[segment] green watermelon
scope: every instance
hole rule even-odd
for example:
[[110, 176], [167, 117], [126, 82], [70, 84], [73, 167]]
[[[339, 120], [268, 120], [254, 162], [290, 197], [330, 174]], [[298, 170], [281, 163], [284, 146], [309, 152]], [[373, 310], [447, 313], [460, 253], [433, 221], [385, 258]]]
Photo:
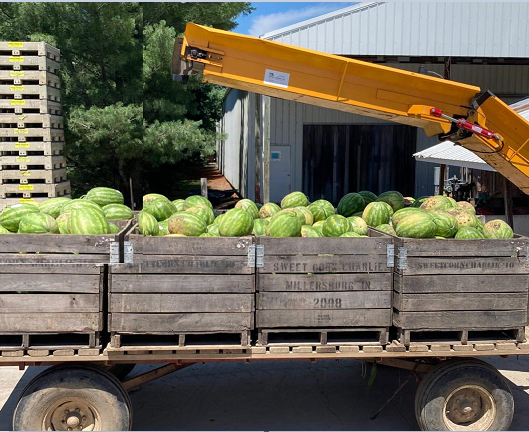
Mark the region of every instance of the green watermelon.
[[486, 223], [483, 228], [483, 234], [485, 238], [490, 239], [510, 239], [514, 237], [513, 229], [505, 222], [503, 220], [497, 219], [498, 220], [493, 220]]
[[199, 204], [189, 208], [185, 210], [185, 211], [196, 214], [198, 216], [202, 218], [206, 223], [206, 225], [210, 225], [214, 222], [215, 218], [213, 211], [210, 207], [202, 205]]
[[302, 225], [306, 224], [306, 220], [305, 213], [298, 209], [300, 208], [293, 207], [292, 208], [284, 209], [277, 213], [272, 218], [272, 219], [278, 215], [283, 214], [287, 212], [294, 212], [297, 216], [299, 220], [301, 225]]
[[352, 216], [347, 218], [351, 226], [350, 230], [351, 232], [355, 232], [360, 235], [367, 235], [368, 231], [368, 226], [366, 222], [360, 217], [356, 216]]
[[39, 212], [47, 214], [56, 219], [60, 214], [62, 207], [72, 200], [71, 198], [63, 197], [55, 197], [57, 198], [52, 198], [45, 201], [39, 204], [38, 206]]
[[362, 235], [361, 235], [356, 232], [350, 231], [351, 232], [347, 232], [339, 236], [340, 237], [362, 237]]
[[10, 234], [12, 233], [1, 225], [0, 226], [0, 234]]
[[215, 219], [213, 223], [213, 224], [218, 226], [218, 224], [219, 226], [221, 221], [224, 217], [225, 213], [221, 213], [223, 214], [219, 214]]
[[238, 208], [234, 208], [225, 213], [219, 225], [219, 232], [221, 237], [234, 237], [245, 236], [251, 234], [253, 227], [253, 220], [247, 211]]
[[283, 198], [280, 205], [281, 209], [286, 209], [296, 207], [300, 207], [300, 206], [304, 207], [308, 206], [308, 198], [301, 192], [292, 192]]
[[380, 202], [383, 204], [387, 207], [390, 217], [391, 218], [393, 216], [394, 212], [393, 208], [389, 204], [385, 202]]
[[159, 221], [162, 221], [169, 218], [171, 215], [176, 213], [176, 209], [173, 203], [167, 199], [155, 198], [144, 203], [143, 211], [152, 215]]
[[177, 212], [184, 211], [185, 204], [185, 200], [183, 199], [177, 199], [172, 201], [173, 205], [174, 205]]
[[476, 216], [476, 228], [482, 232], [483, 232], [484, 226], [483, 222]]
[[107, 221], [107, 230], [109, 234], [117, 234], [120, 232], [120, 228], [115, 224]]
[[436, 196], [432, 196], [426, 199], [420, 206], [420, 208], [426, 211], [439, 210], [448, 210], [453, 208], [452, 202], [446, 196], [438, 195]]
[[159, 224], [154, 216], [146, 212], [143, 211], [138, 214], [138, 221], [139, 233], [145, 236], [155, 236], [159, 235]]
[[481, 231], [476, 228], [472, 227], [464, 227], [457, 231], [457, 232], [455, 236], [456, 239], [483, 239], [485, 238]]
[[102, 213], [92, 209], [87, 208], [71, 211], [67, 224], [69, 234], [90, 235], [99, 235], [108, 233], [108, 224]]
[[252, 201], [248, 199], [242, 199], [236, 203], [235, 208], [239, 208], [244, 210], [248, 212], [248, 213], [252, 219], [252, 220], [260, 218], [259, 217], [259, 211], [255, 203]]
[[169, 234], [165, 235], [165, 237], [187, 237], [186, 235], [180, 234]]
[[412, 213], [403, 218], [398, 224], [395, 229], [397, 236], [411, 238], [433, 238], [436, 230], [436, 225], [430, 216], [426, 213], [416, 212], [418, 213]]
[[85, 197], [85, 199], [95, 203], [102, 207], [109, 204], [124, 204], [124, 199], [123, 194], [119, 191], [115, 189], [104, 187], [97, 187], [88, 191]]
[[84, 199], [73, 199], [65, 204], [60, 210], [60, 214], [68, 213], [77, 210], [89, 209], [100, 212], [100, 213], [104, 218], [104, 213], [102, 209], [99, 205], [94, 202]]
[[220, 237], [220, 235], [216, 235], [211, 233], [206, 233], [208, 232], [202, 234], [201, 233], [199, 237]]
[[187, 209], [195, 205], [204, 205], [211, 208], [212, 209], [213, 207], [210, 201], [206, 198], [200, 195], [194, 195], [185, 199], [184, 209]]
[[448, 213], [443, 211], [432, 211], [428, 213], [436, 225], [436, 230], [434, 235], [446, 238], [450, 238], [455, 236], [459, 229], [458, 222], [456, 218]]
[[313, 215], [311, 211], [308, 207], [296, 207], [295, 209], [299, 210], [300, 212], [304, 214], [305, 218], [304, 225], [311, 225], [314, 223], [314, 219]]
[[326, 200], [321, 199], [309, 204], [308, 209], [312, 212], [314, 222], [323, 221], [328, 217], [335, 214], [335, 210], [333, 206], [330, 202]]
[[143, 205], [146, 203], [155, 199], [163, 199], [167, 201], [169, 201], [169, 200], [166, 196], [159, 194], [155, 193], [151, 193], [151, 194], [144, 195], [142, 199]]
[[252, 233], [256, 236], [265, 236], [266, 234], [266, 228], [269, 223], [270, 222], [265, 219], [255, 219], [254, 222]]
[[344, 216], [340, 215], [333, 215], [328, 218], [324, 221], [322, 232], [325, 237], [339, 237], [343, 234], [347, 232], [351, 231], [351, 225], [349, 221]]
[[364, 210], [362, 215], [362, 219], [364, 219], [368, 226], [375, 227], [384, 224], [389, 223], [390, 218], [390, 214], [387, 203], [383, 202], [373, 202], [368, 204]]
[[415, 200], [412, 206], [418, 208], [420, 208], [423, 202], [427, 200], [431, 196], [422, 196], [416, 199]]
[[169, 232], [168, 223], [169, 219], [166, 219], [166, 220], [158, 222], [158, 230], [159, 230], [157, 235], [160, 236], [164, 236], [170, 234]]
[[366, 205], [364, 200], [362, 196], [356, 193], [348, 193], [341, 199], [337, 207], [337, 214], [347, 217], [351, 216], [356, 213], [364, 209]]
[[4, 228], [13, 233], [15, 233], [18, 231], [20, 222], [23, 217], [28, 214], [35, 213], [39, 213], [38, 207], [31, 204], [15, 204], [5, 209], [0, 214], [0, 223]]
[[393, 227], [397, 227], [396, 226], [401, 219], [410, 214], [420, 212], [424, 213], [425, 211], [419, 208], [411, 207], [406, 207], [404, 208], [399, 210], [392, 215], [392, 223]]
[[394, 213], [395, 212], [403, 208], [404, 208], [404, 197], [400, 192], [396, 191], [388, 191], [379, 195], [377, 199], [378, 202], [385, 202], [391, 206]]
[[122, 204], [109, 204], [103, 207], [103, 211], [106, 219], [115, 220], [128, 220], [132, 219], [134, 215], [132, 210], [128, 207]]
[[396, 233], [394, 227], [390, 224], [382, 224], [378, 226], [377, 225], [376, 229], [383, 232], [391, 235], [396, 236]]
[[299, 218], [297, 213], [293, 211], [287, 211], [283, 212], [280, 212], [273, 216], [269, 224], [266, 228], [266, 235], [273, 237], [298, 237], [301, 235], [301, 231], [302, 223]]
[[476, 214], [476, 212], [475, 208], [471, 203], [464, 201], [460, 201], [456, 203], [456, 207], [457, 209], [467, 211], [474, 215]]
[[216, 235], [216, 236], [220, 236], [219, 228], [218, 225], [214, 224], [212, 224], [207, 227], [207, 231], [208, 233]]
[[41, 213], [29, 213], [23, 217], [20, 221], [18, 233], [25, 234], [32, 234], [59, 233], [59, 229], [56, 220], [51, 216], [47, 214]]
[[207, 231], [207, 224], [202, 218], [195, 214], [187, 211], [184, 211], [173, 214], [168, 221], [168, 230], [170, 234], [182, 234], [188, 236], [199, 236]]
[[451, 209], [446, 211], [457, 219], [459, 229], [467, 226], [471, 227], [478, 228], [480, 224], [476, 216], [468, 212], [469, 211], [455, 209]]
[[323, 220], [315, 222], [312, 226], [316, 228], [320, 227], [323, 228], [324, 222], [326, 221]]
[[270, 202], [265, 204], [264, 204], [259, 211], [259, 217], [265, 219], [274, 215], [280, 211], [281, 209], [277, 204]]
[[415, 198], [411, 197], [404, 197], [404, 203], [405, 207], [412, 207], [415, 202]]
[[364, 200], [366, 206], [368, 204], [377, 200], [377, 195], [372, 192], [368, 191], [361, 191], [357, 193], [360, 195], [361, 195]]
[[67, 212], [60, 215], [59, 216], [56, 220], [59, 229], [59, 233], [62, 234], [68, 234], [68, 220], [70, 216], [71, 212]]
[[451, 197], [447, 197], [450, 202], [452, 206], [452, 208], [456, 208], [457, 207], [457, 203], [455, 199]]
[[321, 229], [315, 228], [313, 226], [307, 225], [303, 225], [301, 228], [301, 237], [312, 238], [319, 238], [323, 237], [323, 235]]

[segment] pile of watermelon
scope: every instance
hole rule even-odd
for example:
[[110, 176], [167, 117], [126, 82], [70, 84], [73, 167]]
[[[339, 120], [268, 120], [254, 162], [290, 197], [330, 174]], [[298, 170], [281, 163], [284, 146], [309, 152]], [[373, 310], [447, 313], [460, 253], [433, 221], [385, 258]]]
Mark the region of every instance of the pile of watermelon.
[[65, 197], [51, 198], [39, 204], [26, 203], [13, 205], [3, 210], [0, 214], [0, 234], [18, 233], [23, 234], [75, 234], [90, 235], [113, 234], [120, 232], [118, 226], [110, 221], [121, 220], [129, 220], [133, 218], [133, 211], [123, 204], [124, 200], [122, 193], [114, 189], [103, 187], [92, 188], [83, 198], [73, 199]]

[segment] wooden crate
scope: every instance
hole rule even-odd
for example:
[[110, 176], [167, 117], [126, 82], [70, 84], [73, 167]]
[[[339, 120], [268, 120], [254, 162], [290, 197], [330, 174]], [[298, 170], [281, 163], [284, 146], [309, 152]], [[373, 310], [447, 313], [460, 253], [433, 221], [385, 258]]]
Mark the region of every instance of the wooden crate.
[[24, 129], [29, 128], [41, 128], [64, 129], [64, 120], [62, 116], [35, 114], [0, 114], [0, 128], [8, 128], [8, 127]]
[[61, 156], [3, 156], [0, 160], [0, 170], [18, 170], [22, 171], [41, 170], [50, 170], [66, 168], [66, 160], [64, 156], [60, 155]]
[[[127, 221], [123, 221], [121, 224], [122, 232], [116, 235], [101, 235], [9, 234], [3, 235], [0, 244], [0, 302], [3, 306], [0, 310], [0, 345], [2, 352], [7, 348], [18, 348], [56, 347], [76, 345], [90, 347], [100, 346], [99, 333], [104, 330], [104, 306], [107, 265], [110, 259], [110, 243], [121, 239], [128, 228]], [[86, 335], [81, 340], [78, 335]]]
[[66, 180], [56, 184], [38, 183], [26, 184], [18, 183], [12, 183], [2, 184], [0, 187], [0, 198], [26, 198], [43, 197], [52, 198], [70, 195], [71, 191], [70, 181]]
[[33, 70], [0, 70], [0, 81], [6, 84], [13, 85], [42, 85], [56, 88], [60, 88], [60, 77], [47, 71]]
[[514, 239], [457, 240], [413, 239], [395, 238], [394, 311], [393, 321], [399, 332], [401, 342], [408, 345], [414, 337], [427, 339], [448, 337], [466, 343], [470, 332], [475, 332], [481, 338], [488, 338], [484, 332], [510, 331], [513, 338], [520, 339], [527, 321], [529, 282], [529, 269], [527, 255], [529, 239], [518, 236]]
[[61, 169], [53, 170], [36, 170], [28, 171], [6, 170], [0, 171], [0, 184], [24, 184], [47, 183], [45, 184], [60, 183], [67, 180], [67, 171], [65, 167]]
[[0, 140], [3, 142], [13, 142], [17, 141], [24, 142], [29, 141], [56, 142], [64, 142], [64, 129], [38, 128], [0, 128]]
[[47, 114], [61, 116], [62, 114], [62, 107], [60, 102], [53, 101], [45, 99], [0, 99], [0, 115], [7, 114]]
[[51, 142], [29, 141], [19, 141], [15, 142], [0, 142], [0, 151], [2, 156], [58, 156], [63, 154], [64, 146], [64, 142]]
[[7, 41], [0, 41], [0, 55], [25, 56], [42, 56], [47, 57], [58, 62], [60, 61], [60, 50], [44, 42], [29, 42], [13, 41], [11, 42]]
[[9, 85], [0, 85], [0, 98], [5, 99], [16, 99], [14, 100], [23, 99], [45, 99], [58, 102], [61, 102], [61, 92], [58, 88], [39, 85], [16, 85], [13, 84]]
[[318, 328], [327, 331], [334, 329], [358, 329], [378, 332], [380, 341], [385, 343], [387, 330], [391, 322], [392, 268], [388, 266], [388, 247], [391, 243], [391, 237], [371, 232], [372, 238], [275, 238], [259, 237], [257, 241], [259, 245], [264, 247], [264, 262], [262, 268], [258, 268], [257, 279], [256, 326], [263, 335], [263, 330], [283, 329], [286, 334], [291, 328], [313, 333]]
[[0, 211], [9, 206], [17, 204], [28, 203], [38, 204], [47, 200], [49, 198], [0, 198]]
[[158, 344], [188, 345], [191, 338], [198, 343], [221, 343], [223, 334], [233, 335], [243, 346], [249, 343], [249, 331], [254, 328], [255, 269], [248, 266], [248, 251], [253, 242], [253, 237], [229, 238], [142, 237], [136, 230], [124, 240], [132, 242], [134, 250], [134, 263], [111, 267], [109, 278], [109, 329], [112, 333], [112, 343], [114, 347], [120, 346], [122, 337], [134, 342], [135, 338], [140, 342], [142, 335], [159, 335]]
[[58, 75], [60, 70], [60, 63], [57, 61], [45, 56], [32, 56], [0, 55], [0, 66], [4, 70], [6, 66], [13, 70], [17, 70], [28, 71], [33, 70], [46, 71], [53, 74]]

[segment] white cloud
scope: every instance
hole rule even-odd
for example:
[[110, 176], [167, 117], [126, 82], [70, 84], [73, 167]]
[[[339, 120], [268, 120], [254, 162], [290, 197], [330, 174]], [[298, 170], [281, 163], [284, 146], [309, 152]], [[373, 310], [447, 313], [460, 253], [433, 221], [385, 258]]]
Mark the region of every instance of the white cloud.
[[347, 6], [348, 5], [339, 6], [337, 7], [336, 3], [318, 3], [313, 6], [297, 9], [291, 9], [286, 11], [259, 16], [254, 19], [248, 32], [251, 36], [259, 36], [269, 32], [298, 22], [328, 13]]

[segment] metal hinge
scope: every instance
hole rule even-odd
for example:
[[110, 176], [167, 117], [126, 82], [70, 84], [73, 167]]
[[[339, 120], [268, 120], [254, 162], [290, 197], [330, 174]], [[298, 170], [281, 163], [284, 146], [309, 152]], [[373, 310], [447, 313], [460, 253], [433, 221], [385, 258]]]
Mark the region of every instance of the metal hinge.
[[407, 267], [407, 249], [405, 248], [399, 248], [398, 250], [398, 254], [397, 258], [398, 258], [397, 268], [400, 270], [406, 269]]
[[113, 240], [110, 244], [110, 264], [119, 264], [120, 260], [119, 253], [119, 242]]
[[394, 245], [392, 244], [388, 244], [387, 247], [387, 267], [390, 268], [394, 268]]
[[128, 264], [132, 264], [133, 262], [134, 255], [133, 244], [131, 241], [125, 241], [124, 244], [124, 263]]
[[264, 245], [250, 245], [248, 251], [248, 267], [257, 268], [262, 268], [264, 265]]

